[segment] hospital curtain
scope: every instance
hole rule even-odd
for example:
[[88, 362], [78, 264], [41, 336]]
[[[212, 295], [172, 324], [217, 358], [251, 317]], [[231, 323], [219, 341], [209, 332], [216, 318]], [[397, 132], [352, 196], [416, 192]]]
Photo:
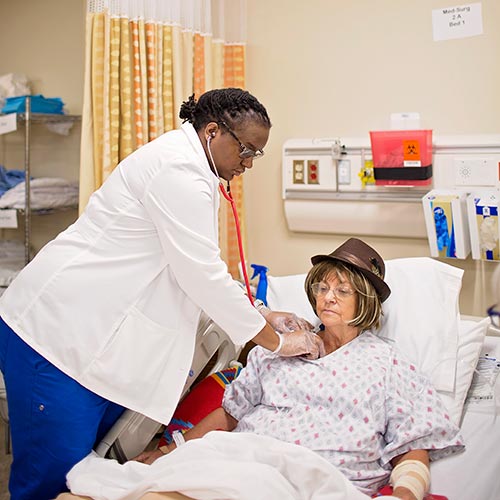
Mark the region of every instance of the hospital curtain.
[[[120, 161], [136, 149], [165, 132], [181, 125], [178, 113], [181, 103], [193, 93], [197, 96], [212, 88], [232, 86], [244, 88], [244, 31], [246, 8], [246, 0], [87, 0], [85, 70], [80, 179], [80, 211], [84, 209], [91, 194], [98, 189]], [[222, 253], [233, 276], [238, 274], [238, 254], [233, 222], [223, 200], [220, 218], [220, 233]], [[243, 186], [239, 178], [232, 182], [232, 191], [237, 202], [239, 214], [244, 229]]]
[[[233, 44], [224, 46], [224, 86], [245, 88], [245, 48], [243, 44]], [[237, 236], [235, 226], [227, 216], [226, 221], [226, 262], [230, 272], [234, 277], [238, 277], [239, 254]], [[244, 244], [244, 248], [246, 248], [245, 235], [246, 237], [246, 229], [244, 209], [244, 202], [243, 179], [241, 175], [233, 179], [231, 183], [231, 191], [236, 203], [236, 208], [240, 219], [241, 233]]]

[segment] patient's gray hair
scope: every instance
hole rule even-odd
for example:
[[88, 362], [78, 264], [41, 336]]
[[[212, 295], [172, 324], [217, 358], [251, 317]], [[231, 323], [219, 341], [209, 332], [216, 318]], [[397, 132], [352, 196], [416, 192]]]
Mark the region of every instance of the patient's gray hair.
[[382, 303], [379, 296], [371, 282], [360, 272], [355, 268], [343, 262], [331, 260], [324, 260], [313, 266], [306, 277], [305, 284], [305, 290], [314, 311], [316, 312], [316, 298], [312, 291], [311, 284], [327, 280], [332, 276], [336, 277], [340, 282], [346, 282], [350, 284], [356, 292], [357, 307], [356, 308], [356, 316], [349, 323], [350, 326], [358, 327], [361, 331], [366, 330], [379, 328], [382, 314]]

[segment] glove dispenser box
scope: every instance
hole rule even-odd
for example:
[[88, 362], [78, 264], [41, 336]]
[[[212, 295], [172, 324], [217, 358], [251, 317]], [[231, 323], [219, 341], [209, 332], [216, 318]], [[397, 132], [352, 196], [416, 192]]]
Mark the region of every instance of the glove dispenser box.
[[469, 254], [471, 249], [470, 242], [469, 226], [467, 215], [467, 194], [463, 192], [459, 192], [451, 190], [432, 190], [424, 196], [422, 200], [430, 251], [432, 257], [465, 259]]
[[478, 190], [478, 191], [470, 193], [467, 199], [468, 217], [469, 221], [472, 257], [479, 260], [500, 261], [499, 236], [499, 220], [498, 216], [500, 197], [500, 192], [496, 190]]

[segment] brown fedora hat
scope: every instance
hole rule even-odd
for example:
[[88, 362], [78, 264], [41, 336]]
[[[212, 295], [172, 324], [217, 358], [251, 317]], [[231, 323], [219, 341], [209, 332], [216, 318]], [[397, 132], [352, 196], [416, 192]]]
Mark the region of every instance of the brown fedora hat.
[[348, 264], [352, 266], [362, 273], [373, 285], [379, 295], [382, 303], [388, 298], [391, 292], [389, 286], [384, 282], [385, 270], [385, 265], [383, 259], [374, 249], [364, 242], [356, 238], [350, 238], [329, 255], [316, 255], [311, 258], [312, 265], [314, 265], [326, 260], [337, 260]]

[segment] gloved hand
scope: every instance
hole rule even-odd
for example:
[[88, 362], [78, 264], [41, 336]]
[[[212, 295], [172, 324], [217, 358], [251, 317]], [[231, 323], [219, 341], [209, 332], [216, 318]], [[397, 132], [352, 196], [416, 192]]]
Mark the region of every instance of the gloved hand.
[[258, 310], [261, 314], [272, 327], [276, 331], [283, 334], [284, 333], [292, 332], [298, 330], [313, 330], [313, 326], [309, 322], [293, 313], [276, 311], [272, 311], [268, 308], [264, 306], [260, 306]]
[[273, 351], [277, 354], [284, 357], [303, 356], [309, 359], [316, 359], [325, 355], [325, 349], [322, 339], [314, 333], [304, 329], [280, 334], [280, 345], [276, 351]]

